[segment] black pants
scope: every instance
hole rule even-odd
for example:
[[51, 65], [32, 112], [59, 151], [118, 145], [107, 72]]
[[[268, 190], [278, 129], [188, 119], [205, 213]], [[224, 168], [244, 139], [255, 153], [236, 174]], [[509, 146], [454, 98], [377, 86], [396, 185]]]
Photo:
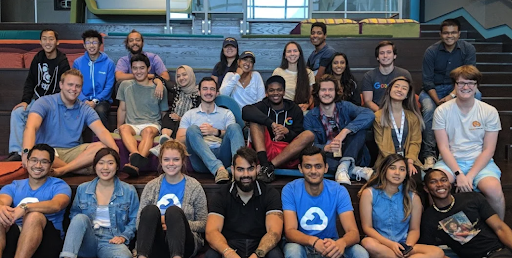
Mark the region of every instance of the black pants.
[[[35, 258], [58, 258], [63, 246], [63, 241], [61, 237], [61, 232], [55, 228], [51, 221], [47, 220], [46, 226], [43, 231], [42, 241], [36, 251], [32, 257]], [[21, 232], [16, 224], [13, 224], [10, 228], [6, 233], [6, 246], [3, 252], [3, 257], [8, 258], [15, 257], [18, 241]], [[23, 230], [27, 230], [29, 231], [32, 230], [27, 228]]]
[[137, 236], [137, 250], [138, 254], [148, 257], [175, 257], [173, 256], [189, 257], [193, 254], [195, 246], [194, 238], [187, 219], [182, 209], [176, 206], [168, 207], [165, 213], [165, 221], [167, 228], [165, 232], [162, 227], [160, 209], [154, 205], [147, 205], [141, 212], [139, 226]]
[[94, 108], [100, 118], [101, 121], [106, 128], [108, 128], [108, 118], [111, 105], [110, 104], [108, 101], [102, 101], [98, 103], [95, 108]]
[[512, 251], [509, 249], [505, 247], [503, 249], [488, 256], [488, 258], [511, 258], [512, 256]]
[[[242, 258], [246, 258], [253, 254], [257, 248], [259, 244], [260, 240], [254, 239], [234, 239], [232, 240], [227, 240], [228, 244], [232, 249], [236, 250], [237, 254]], [[266, 254], [265, 258], [284, 258], [283, 253], [280, 248], [276, 246]], [[214, 250], [210, 247], [206, 253], [204, 258], [222, 258], [222, 254], [221, 254]]]

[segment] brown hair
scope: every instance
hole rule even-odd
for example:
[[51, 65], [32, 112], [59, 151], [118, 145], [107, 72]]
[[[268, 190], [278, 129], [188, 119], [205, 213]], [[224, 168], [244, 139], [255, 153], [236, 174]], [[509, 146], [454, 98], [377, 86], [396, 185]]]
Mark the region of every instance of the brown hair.
[[450, 72], [450, 76], [452, 80], [453, 85], [455, 85], [455, 82], [461, 77], [467, 80], [475, 80], [477, 83], [477, 87], [482, 79], [482, 75], [481, 73], [475, 66], [471, 65], [464, 65], [455, 69]]
[[179, 153], [182, 160], [182, 164], [181, 171], [182, 174], [186, 174], [187, 170], [187, 166], [186, 165], [187, 159], [185, 158], [191, 155], [187, 152], [185, 145], [175, 140], [170, 140], [162, 144], [159, 155], [158, 154], [159, 162], [159, 168], [158, 168], [161, 173], [163, 173], [161, 166], [163, 154], [165, 150], [175, 150]]
[[387, 184], [386, 173], [390, 166], [399, 161], [403, 161], [405, 165], [406, 169], [406, 176], [402, 184], [403, 186], [402, 192], [403, 194], [404, 216], [403, 221], [404, 221], [411, 215], [412, 211], [412, 200], [410, 194], [411, 192], [415, 193], [416, 186], [415, 182], [410, 177], [406, 158], [398, 154], [391, 154], [386, 157], [378, 168], [375, 174], [373, 174], [369, 181], [362, 187], [358, 193], [359, 199], [366, 188], [372, 187], [381, 190], [386, 188]]
[[390, 92], [394, 84], [399, 81], [406, 81], [409, 85], [409, 89], [405, 99], [402, 102], [402, 106], [404, 110], [408, 110], [413, 112], [418, 119], [420, 123], [422, 130], [425, 126], [424, 121], [415, 97], [412, 82], [404, 76], [400, 76], [395, 78], [389, 83], [387, 87], [380, 106], [380, 109], [382, 109], [382, 114], [380, 124], [385, 127], [391, 127], [392, 123], [389, 113], [390, 113], [392, 100], [390, 96]]
[[341, 100], [343, 94], [343, 90], [338, 82], [333, 75], [329, 74], [325, 74], [313, 85], [312, 94], [314, 100], [315, 106], [318, 106], [320, 103], [319, 93], [321, 84], [323, 82], [331, 82], [334, 84], [335, 88], [335, 93], [334, 102], [337, 102]]
[[71, 69], [63, 73], [61, 76], [60, 82], [63, 83], [64, 83], [65, 77], [69, 75], [71, 75], [78, 76], [81, 80], [83, 85], [83, 76], [79, 70], [74, 68], [71, 68]]

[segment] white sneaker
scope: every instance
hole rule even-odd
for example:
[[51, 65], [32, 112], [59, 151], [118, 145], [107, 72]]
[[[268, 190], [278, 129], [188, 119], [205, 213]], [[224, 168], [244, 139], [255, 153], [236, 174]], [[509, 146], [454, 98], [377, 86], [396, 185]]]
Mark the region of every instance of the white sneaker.
[[426, 158], [425, 159], [424, 164], [422, 168], [425, 171], [431, 169], [432, 169], [436, 162], [436, 158], [434, 156], [430, 156]]
[[164, 134], [162, 134], [159, 139], [159, 144], [161, 145], [170, 140], [171, 139], [168, 135]]
[[158, 157], [160, 153], [160, 150], [162, 145], [160, 144], [157, 145], [149, 150], [150, 152], [151, 153], [156, 156]]
[[335, 176], [335, 181], [339, 183], [344, 184], [351, 185], [350, 176], [349, 178], [348, 172], [346, 168], [347, 167], [342, 164], [338, 166]]
[[366, 180], [367, 182], [370, 179], [373, 173], [374, 172], [372, 168], [367, 167], [363, 167], [355, 166], [353, 170], [352, 169], [352, 174], [355, 175], [357, 181], [360, 181], [361, 179], [362, 178]]

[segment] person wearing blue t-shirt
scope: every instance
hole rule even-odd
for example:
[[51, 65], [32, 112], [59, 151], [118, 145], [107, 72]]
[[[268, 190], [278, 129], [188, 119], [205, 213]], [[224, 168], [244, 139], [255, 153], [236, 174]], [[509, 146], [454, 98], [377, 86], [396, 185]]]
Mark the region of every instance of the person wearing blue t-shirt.
[[16, 180], [0, 189], [0, 253], [4, 257], [58, 257], [63, 244], [62, 239], [64, 235], [62, 224], [65, 210], [70, 201], [71, 189], [63, 180], [48, 176], [55, 158], [55, 153], [53, 148], [46, 144], [36, 144], [27, 154], [27, 163], [28, 179]]
[[145, 187], [141, 196], [139, 209], [137, 217], [137, 237], [136, 252], [139, 258], [156, 257], [193, 257], [204, 244], [203, 234], [205, 230], [207, 215], [206, 195], [200, 183], [195, 179], [184, 174], [186, 170], [185, 157], [189, 155], [184, 145], [174, 140], [170, 140], [161, 145], [159, 158], [163, 174], [149, 182]]
[[[23, 145], [22, 163], [26, 168], [27, 162], [27, 152], [37, 143], [45, 143], [55, 148], [56, 156], [56, 161], [52, 173], [55, 176], [61, 176], [69, 172], [93, 174], [92, 165], [94, 156], [100, 148], [109, 147], [119, 152], [118, 148], [110, 133], [101, 122], [96, 112], [88, 105], [78, 99], [82, 89], [83, 81], [83, 76], [78, 69], [71, 69], [62, 74], [59, 84], [61, 90], [60, 93], [44, 96], [35, 101], [29, 113], [23, 139]], [[89, 143], [82, 143], [81, 136], [83, 130], [87, 125], [100, 140], [99, 142]]]
[[[284, 230], [287, 242], [284, 248], [285, 258], [307, 258], [319, 255], [334, 258], [344, 257], [351, 258], [362, 258], [369, 257], [367, 251], [359, 244], [359, 232], [356, 224], [350, 197], [346, 188], [331, 180], [324, 179], [323, 176], [328, 170], [325, 152], [318, 147], [312, 146], [303, 150], [300, 159], [299, 169], [305, 177], [286, 184], [282, 191], [282, 200], [284, 215]], [[336, 221], [338, 217], [345, 233], [340, 239], [336, 227]]]
[[336, 51], [334, 48], [326, 44], [327, 32], [327, 28], [324, 22], [314, 22], [311, 27], [311, 31], [310, 40], [313, 45], [315, 49], [308, 58], [306, 66], [314, 72], [316, 81], [319, 79], [325, 74], [326, 68], [329, 64], [332, 57]]

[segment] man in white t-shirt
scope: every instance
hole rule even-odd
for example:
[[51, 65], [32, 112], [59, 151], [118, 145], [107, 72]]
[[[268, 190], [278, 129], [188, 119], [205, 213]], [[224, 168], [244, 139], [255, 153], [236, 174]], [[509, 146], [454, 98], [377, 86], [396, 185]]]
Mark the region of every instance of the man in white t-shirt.
[[465, 65], [453, 70], [450, 74], [452, 81], [456, 87], [456, 98], [446, 102], [435, 110], [432, 128], [434, 131], [441, 158], [432, 168], [439, 169], [445, 172], [452, 183], [456, 180], [458, 192], [481, 191], [502, 220], [505, 214], [505, 202], [500, 180], [501, 172], [492, 159], [495, 151], [498, 135], [501, 128], [500, 118], [496, 109], [488, 104], [475, 99], [475, 94], [482, 75], [475, 66]]

